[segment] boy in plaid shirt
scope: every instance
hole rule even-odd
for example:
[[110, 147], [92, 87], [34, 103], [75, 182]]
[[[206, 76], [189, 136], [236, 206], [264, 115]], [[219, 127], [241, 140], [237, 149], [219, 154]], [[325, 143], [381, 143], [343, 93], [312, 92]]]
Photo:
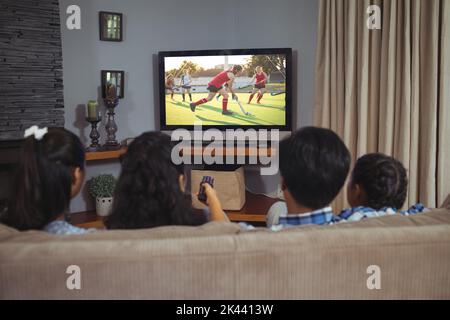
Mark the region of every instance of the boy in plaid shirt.
[[[407, 175], [404, 166], [397, 160], [392, 157], [378, 153], [374, 153], [365, 155], [358, 159], [351, 174], [351, 178], [347, 186], [347, 200], [351, 207], [342, 211], [339, 215], [335, 216], [332, 215], [330, 219], [322, 220], [314, 220], [308, 221], [304, 219], [303, 223], [318, 224], [326, 224], [347, 221], [358, 221], [367, 218], [391, 215], [399, 213], [403, 215], [411, 215], [428, 211], [421, 203], [416, 204], [406, 210], [399, 210], [405, 202], [407, 190]], [[284, 217], [286, 216], [287, 208], [285, 203], [280, 202], [273, 205], [269, 211], [267, 222], [269, 227], [275, 224], [284, 223]]]
[[384, 216], [399, 213], [403, 215], [411, 215], [427, 211], [427, 209], [420, 203], [414, 205], [408, 209], [400, 211], [403, 206], [406, 199], [408, 182], [406, 170], [401, 162], [392, 157], [379, 153], [371, 153], [363, 156], [358, 159], [351, 174], [351, 178], [347, 186], [347, 200], [351, 207], [342, 211], [333, 221], [358, 221], [365, 218]]
[[[350, 163], [350, 153], [341, 139], [331, 130], [313, 127], [305, 127], [293, 133], [291, 136], [280, 143], [280, 161], [281, 187], [286, 200], [285, 204], [281, 202], [277, 203], [270, 210], [275, 211], [276, 225], [267, 224], [273, 231], [288, 227], [309, 224], [317, 224], [322, 225], [331, 223], [334, 216], [330, 205], [343, 186], [349, 171]], [[269, 219], [273, 216], [269, 211]]]

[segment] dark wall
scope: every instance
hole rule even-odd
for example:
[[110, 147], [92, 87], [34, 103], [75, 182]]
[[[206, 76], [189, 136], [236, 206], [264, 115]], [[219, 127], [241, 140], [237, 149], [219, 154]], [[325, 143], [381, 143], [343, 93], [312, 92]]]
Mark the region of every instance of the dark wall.
[[21, 138], [25, 129], [32, 125], [47, 126], [64, 126], [62, 59], [59, 8], [58, 0], [0, 0], [0, 140], [5, 140]]

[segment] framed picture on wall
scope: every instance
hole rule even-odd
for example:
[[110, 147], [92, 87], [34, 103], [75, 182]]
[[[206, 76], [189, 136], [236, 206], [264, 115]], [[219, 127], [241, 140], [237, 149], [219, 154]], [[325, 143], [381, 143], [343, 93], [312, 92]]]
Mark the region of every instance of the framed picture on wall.
[[112, 70], [101, 70], [102, 97], [107, 99], [114, 100], [118, 97], [120, 99], [124, 97], [124, 71]]
[[100, 35], [100, 41], [114, 41], [118, 42], [122, 41], [122, 37], [123, 17], [122, 13], [109, 12], [103, 11], [99, 11]]

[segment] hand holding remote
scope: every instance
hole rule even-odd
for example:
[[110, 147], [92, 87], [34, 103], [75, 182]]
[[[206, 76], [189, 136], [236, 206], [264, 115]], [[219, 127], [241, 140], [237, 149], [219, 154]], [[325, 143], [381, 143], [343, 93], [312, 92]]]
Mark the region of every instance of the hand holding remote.
[[197, 197], [199, 201], [203, 202], [207, 202], [207, 195], [205, 191], [205, 187], [204, 184], [209, 184], [212, 188], [214, 183], [214, 178], [209, 176], [203, 176], [200, 186], [199, 192]]
[[208, 176], [204, 176], [200, 184], [200, 189], [197, 195], [198, 200], [208, 205], [210, 214], [210, 221], [230, 221], [226, 215], [223, 210], [219, 199], [216, 192], [213, 188], [214, 178]]

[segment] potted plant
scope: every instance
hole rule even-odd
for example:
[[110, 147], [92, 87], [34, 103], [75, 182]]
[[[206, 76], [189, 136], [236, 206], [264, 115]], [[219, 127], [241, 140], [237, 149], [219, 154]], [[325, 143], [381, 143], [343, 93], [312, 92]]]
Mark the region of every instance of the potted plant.
[[117, 180], [113, 175], [109, 174], [102, 174], [91, 178], [88, 182], [88, 189], [90, 194], [96, 201], [96, 211], [98, 215], [103, 217], [108, 215], [111, 211], [112, 207], [114, 190], [116, 185]]

